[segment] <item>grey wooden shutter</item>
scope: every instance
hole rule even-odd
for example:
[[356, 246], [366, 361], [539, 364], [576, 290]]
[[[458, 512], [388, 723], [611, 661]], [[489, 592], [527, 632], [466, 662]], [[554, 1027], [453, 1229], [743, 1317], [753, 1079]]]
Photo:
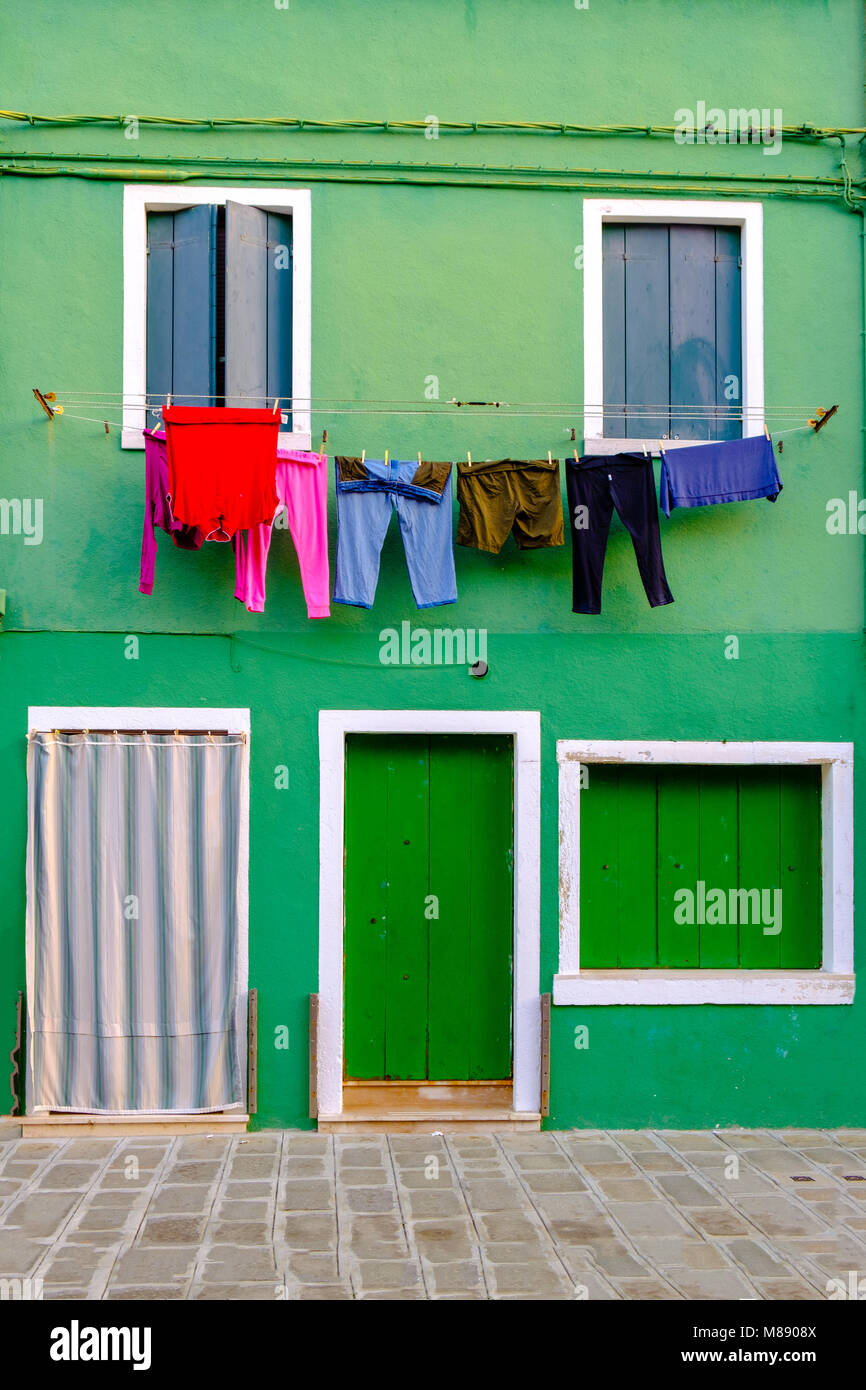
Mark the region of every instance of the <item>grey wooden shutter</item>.
[[226, 281], [225, 285], [226, 393], [228, 406], [263, 406], [277, 396], [289, 398], [292, 390], [292, 257], [291, 218], [229, 201], [226, 205]]
[[[605, 224], [603, 234], [604, 398], [606, 436], [631, 438], [667, 436], [698, 439], [739, 437], [743, 431], [739, 420], [730, 418], [730, 408], [742, 404], [740, 229], [736, 228], [673, 224]], [[671, 410], [672, 406], [726, 407], [699, 412]]]
[[171, 394], [176, 404], [211, 405], [215, 387], [216, 277], [216, 208], [206, 204], [174, 213], [148, 215], [148, 248], [146, 328], [146, 389], [149, 395]]

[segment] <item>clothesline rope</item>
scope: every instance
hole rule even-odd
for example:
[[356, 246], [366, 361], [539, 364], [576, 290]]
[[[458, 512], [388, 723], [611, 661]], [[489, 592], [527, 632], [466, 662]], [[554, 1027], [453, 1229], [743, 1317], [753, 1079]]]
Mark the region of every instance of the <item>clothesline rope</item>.
[[[511, 410], [527, 406], [578, 411], [620, 408], [632, 410], [656, 409], [665, 410], [698, 410], [707, 412], [766, 413], [775, 410], [790, 410], [798, 412], [814, 409], [813, 405], [766, 405], [762, 407], [728, 404], [702, 405], [698, 403], [644, 402], [634, 403], [624, 402], [470, 401], [444, 400], [433, 405], [428, 401], [406, 398], [364, 398], [353, 396], [281, 396], [278, 401], [285, 404], [318, 402], [327, 403], [349, 402], [353, 406], [380, 404], [423, 407], [437, 413], [447, 413], [447, 407], [464, 408], [476, 405], [495, 406], [499, 410]], [[166, 400], [166, 392], [153, 392], [81, 390], [77, 391], [55, 391], [58, 400], [63, 397], [77, 404], [96, 404], [110, 401], [131, 403], [140, 408], [159, 408]], [[274, 402], [275, 396], [177, 392], [178, 399], [190, 400], [237, 399]]]
[[[119, 422], [114, 420], [105, 420], [104, 417], [91, 417], [75, 414], [65, 411], [63, 416], [63, 420], [67, 419], [98, 424], [103, 425], [107, 424], [115, 428], [120, 429], [124, 428], [123, 422]], [[812, 427], [808, 425], [803, 425], [780, 430], [773, 430], [773, 434], [776, 438], [793, 433], [811, 431]], [[649, 434], [645, 437], [648, 439], [664, 438], [653, 434]], [[414, 412], [382, 412], [384, 413], [395, 414], [395, 413], [404, 414]], [[641, 441], [639, 436], [633, 439], [636, 444]], [[780, 418], [795, 418], [792, 414]], [[529, 418], [522, 416], [513, 416], [509, 418]], [[699, 443], [704, 441], [694, 440], [689, 442]], [[677, 442], [675, 438], [666, 442]], [[705, 442], [713, 442], [710, 439]]]

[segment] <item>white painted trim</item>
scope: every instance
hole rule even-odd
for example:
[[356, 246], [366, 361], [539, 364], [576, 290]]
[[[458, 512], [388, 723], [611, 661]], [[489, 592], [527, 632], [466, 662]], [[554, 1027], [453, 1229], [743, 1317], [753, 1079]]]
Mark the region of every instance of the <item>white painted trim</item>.
[[593, 970], [574, 975], [558, 974], [554, 980], [554, 1004], [559, 1005], [637, 1005], [756, 1004], [760, 1005], [851, 1004], [854, 996], [854, 975], [804, 971], [759, 971], [619, 970], [613, 971]]
[[[828, 1004], [852, 1003], [854, 993], [853, 743], [842, 742], [717, 742], [561, 740], [556, 744], [559, 771], [560, 881], [560, 959], [553, 991], [554, 1004], [723, 1003], [805, 1003]], [[823, 965], [815, 971], [580, 970], [580, 768], [582, 763], [729, 765], [820, 765], [822, 774]]]
[[[176, 728], [208, 730], [218, 728], [233, 734], [245, 734], [241, 774], [241, 798], [239, 822], [238, 898], [238, 990], [235, 1022], [237, 1033], [243, 1091], [241, 1110], [246, 1113], [247, 1095], [247, 1022], [249, 979], [249, 862], [250, 754], [251, 729], [249, 709], [202, 707], [32, 707], [28, 708], [28, 733], [61, 728], [132, 730], [154, 732], [168, 732]], [[25, 1081], [29, 1115], [33, 1087], [30, 1067], [31, 1049], [28, 1016], [26, 1057], [27, 1065]], [[28, 938], [26, 945], [26, 977], [28, 996], [33, 998], [32, 943]]]
[[649, 449], [657, 453], [661, 444], [667, 449], [692, 446], [703, 441], [604, 438], [603, 412], [598, 408], [604, 400], [603, 362], [602, 227], [604, 222], [638, 222], [686, 223], [737, 226], [741, 228], [742, 282], [742, 404], [748, 413], [743, 425], [743, 436], [760, 435], [764, 429], [763, 210], [761, 202], [646, 199], [613, 199], [583, 199], [584, 333], [584, 453], [604, 454]]
[[539, 981], [540, 959], [540, 716], [538, 712], [446, 710], [321, 710], [319, 716], [320, 778], [318, 1094], [319, 1113], [331, 1117], [342, 1114], [343, 1025], [345, 736], [349, 733], [449, 733], [506, 734], [514, 737], [514, 834], [513, 1111], [537, 1116], [540, 1105], [540, 1068], [541, 1054]]
[[293, 432], [281, 432], [280, 446], [302, 449], [311, 448], [310, 398], [311, 382], [311, 190], [302, 188], [180, 187], [176, 185], [124, 185], [123, 240], [124, 256], [123, 279], [123, 415], [122, 448], [143, 449], [142, 430], [146, 422], [144, 409], [130, 403], [146, 393], [146, 340], [147, 212], [156, 211], [169, 212], [203, 204], [223, 205], [227, 199], [277, 213], [292, 214], [293, 296], [293, 346], [292, 393], [302, 406], [293, 412]]

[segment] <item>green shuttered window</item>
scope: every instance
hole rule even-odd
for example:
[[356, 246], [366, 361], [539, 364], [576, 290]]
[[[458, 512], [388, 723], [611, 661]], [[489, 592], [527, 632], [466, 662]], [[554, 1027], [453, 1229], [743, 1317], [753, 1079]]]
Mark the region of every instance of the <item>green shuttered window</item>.
[[[739, 228], [683, 224], [603, 224], [603, 355], [605, 436], [620, 438], [663, 437], [686, 439], [724, 439], [742, 436], [742, 424], [729, 416], [742, 400], [741, 242]], [[682, 406], [711, 407], [695, 419], [675, 409]], [[717, 415], [712, 407], [726, 407]]]
[[264, 405], [277, 396], [289, 398], [292, 392], [292, 217], [229, 201], [224, 208], [204, 205], [172, 213], [149, 213], [147, 227], [147, 394], [171, 394], [175, 402], [196, 405]]
[[659, 767], [595, 764], [588, 768], [588, 784], [581, 794], [580, 845], [580, 948], [582, 969], [645, 968], [820, 969], [822, 940], [821, 838], [821, 776], [818, 767]]

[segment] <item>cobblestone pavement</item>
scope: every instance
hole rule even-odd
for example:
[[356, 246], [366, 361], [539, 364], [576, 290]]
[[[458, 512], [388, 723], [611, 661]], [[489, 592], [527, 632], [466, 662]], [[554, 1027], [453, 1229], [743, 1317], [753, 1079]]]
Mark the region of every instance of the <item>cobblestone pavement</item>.
[[296, 1131], [255, 1133], [246, 1137], [7, 1140], [0, 1142], [0, 1278], [40, 1278], [45, 1299], [718, 1299], [826, 1299], [829, 1281], [866, 1275], [866, 1131], [739, 1131], [716, 1132], [570, 1131], [483, 1137], [405, 1135], [354, 1139]]

